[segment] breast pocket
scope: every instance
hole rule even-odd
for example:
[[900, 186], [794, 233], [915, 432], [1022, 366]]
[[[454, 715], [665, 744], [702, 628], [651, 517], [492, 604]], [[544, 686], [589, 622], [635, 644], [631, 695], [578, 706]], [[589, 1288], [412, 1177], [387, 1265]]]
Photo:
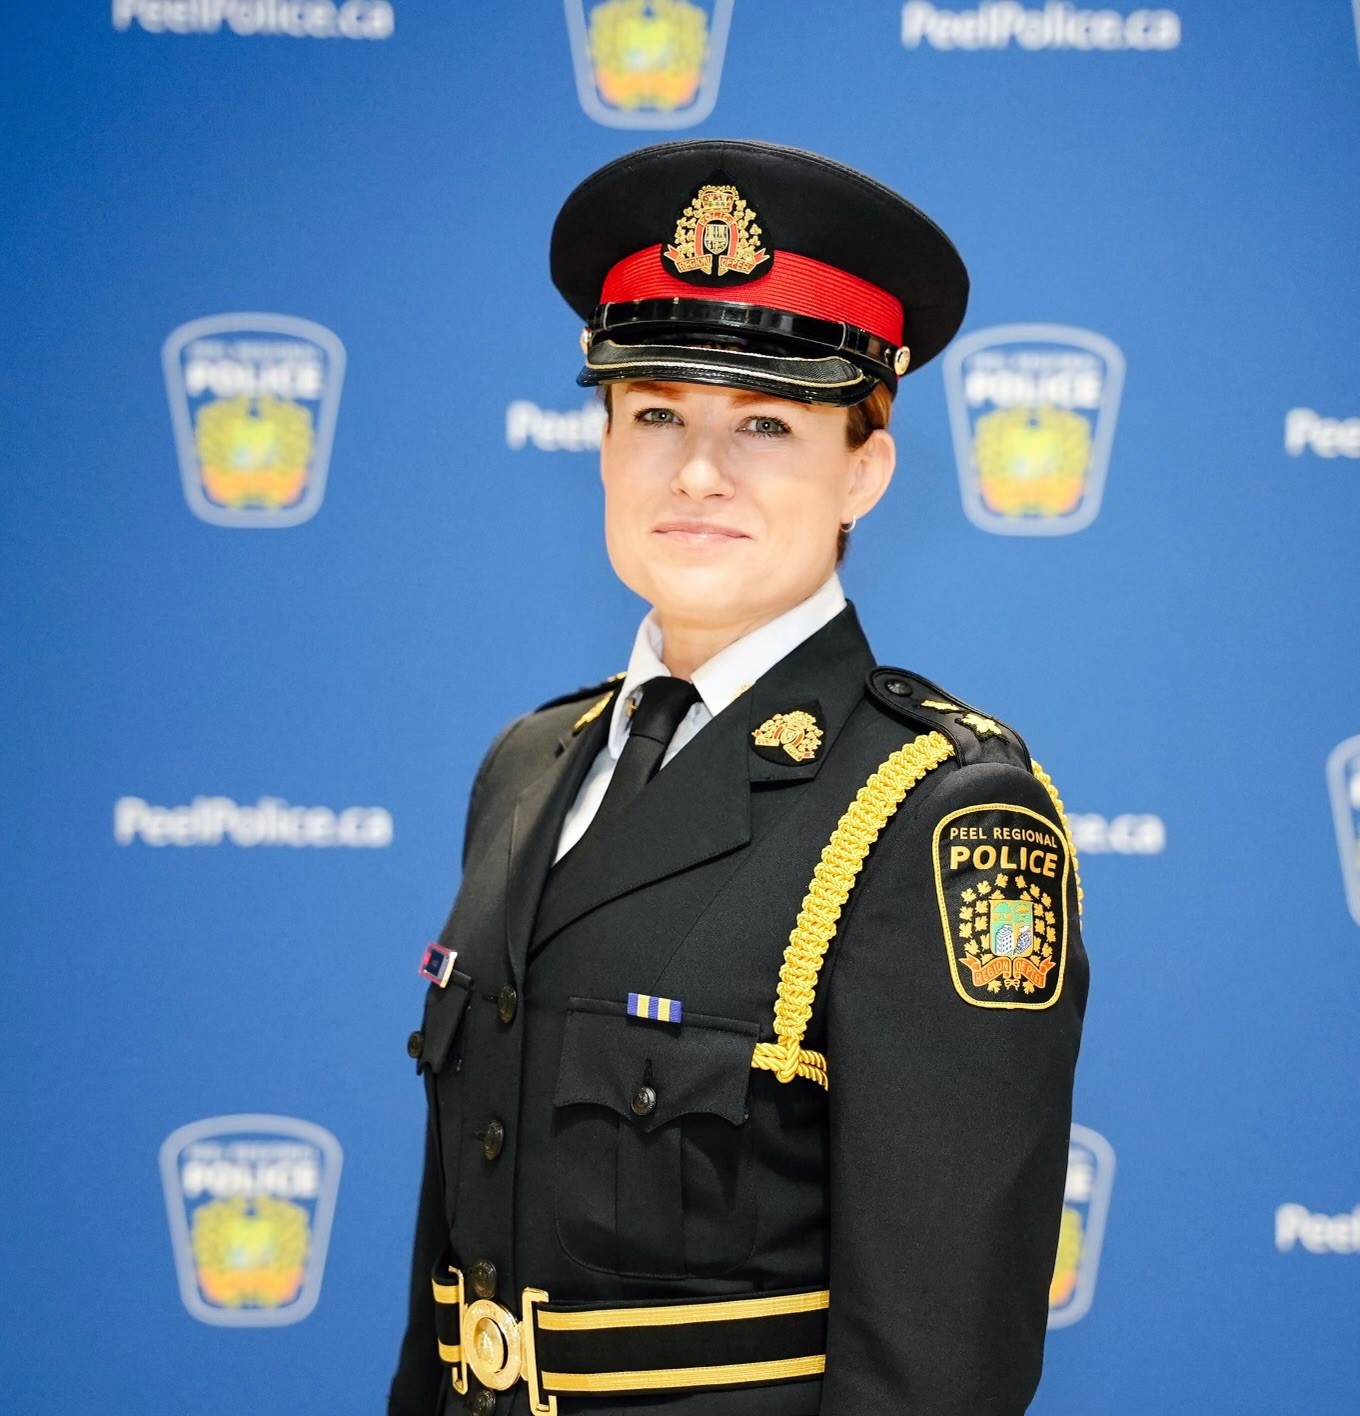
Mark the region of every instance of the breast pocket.
[[573, 998], [570, 1002], [554, 1104], [553, 1129], [557, 1233], [564, 1250], [579, 1264], [613, 1273], [653, 1278], [720, 1274], [745, 1261], [754, 1246], [756, 1220], [752, 1129], [748, 1108], [752, 1054], [759, 1030], [755, 1023], [687, 1014], [682, 1024], [670, 1025], [632, 1018], [618, 1003]]
[[424, 1077], [432, 1122], [439, 1147], [448, 1220], [453, 1219], [458, 1177], [458, 1162], [462, 1129], [461, 1032], [473, 984], [472, 977], [454, 969], [444, 989], [430, 987], [426, 1000], [422, 1029], [423, 1038], [418, 1069]]

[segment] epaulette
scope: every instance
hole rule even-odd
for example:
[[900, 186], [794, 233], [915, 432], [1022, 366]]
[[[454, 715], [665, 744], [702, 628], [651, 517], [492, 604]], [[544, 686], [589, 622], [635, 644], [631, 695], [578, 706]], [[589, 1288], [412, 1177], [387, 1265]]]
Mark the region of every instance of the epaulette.
[[601, 684], [588, 684], [583, 688], [575, 688], [568, 694], [561, 694], [538, 706], [533, 712], [543, 712], [545, 708], [560, 708], [562, 704], [573, 704], [585, 698], [598, 697], [598, 695], [613, 692], [613, 685], [624, 679], [627, 674], [612, 674]]
[[1022, 738], [1007, 725], [975, 708], [916, 674], [890, 666], [879, 666], [869, 671], [866, 684], [873, 699], [895, 715], [927, 731], [938, 731], [950, 740], [963, 766], [986, 761], [1007, 762], [1021, 767], [1028, 772], [1032, 770], [1030, 755]]

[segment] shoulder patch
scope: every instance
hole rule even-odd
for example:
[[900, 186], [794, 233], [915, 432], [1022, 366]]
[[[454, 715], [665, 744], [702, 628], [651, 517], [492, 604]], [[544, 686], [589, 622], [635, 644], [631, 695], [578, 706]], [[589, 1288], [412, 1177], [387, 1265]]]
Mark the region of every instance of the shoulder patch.
[[1068, 927], [1066, 905], [1071, 853], [1063, 832], [1043, 815], [1017, 804], [990, 803], [966, 807], [946, 815], [935, 828], [932, 845], [935, 880], [947, 961], [955, 990], [966, 1003], [985, 1008], [1042, 1010], [1052, 1006], [1061, 995], [1065, 971]]
[[1031, 771], [1031, 760], [1023, 739], [1004, 723], [977, 710], [955, 695], [947, 694], [936, 685], [918, 675], [888, 666], [879, 666], [869, 672], [867, 684], [871, 697], [890, 712], [917, 727], [941, 732], [954, 746], [962, 766], [984, 761], [1005, 761]]
[[602, 682], [582, 687], [549, 700], [539, 705], [533, 712], [540, 712], [551, 708], [568, 704], [607, 692], [612, 692], [614, 686], [626, 676], [624, 671], [611, 676]]

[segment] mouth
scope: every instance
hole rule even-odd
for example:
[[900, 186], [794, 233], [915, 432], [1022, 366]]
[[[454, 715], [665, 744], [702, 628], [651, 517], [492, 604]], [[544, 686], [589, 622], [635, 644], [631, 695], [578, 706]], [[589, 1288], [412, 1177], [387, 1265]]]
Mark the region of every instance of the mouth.
[[673, 544], [701, 547], [725, 545], [750, 538], [744, 532], [715, 523], [697, 520], [677, 520], [660, 523], [652, 532]]

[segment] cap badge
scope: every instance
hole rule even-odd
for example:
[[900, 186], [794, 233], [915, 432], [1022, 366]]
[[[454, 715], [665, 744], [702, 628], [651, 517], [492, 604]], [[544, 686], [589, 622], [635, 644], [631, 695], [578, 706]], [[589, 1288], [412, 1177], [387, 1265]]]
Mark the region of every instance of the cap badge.
[[677, 221], [673, 245], [665, 246], [662, 253], [680, 275], [696, 274], [714, 279], [731, 275], [749, 278], [756, 268], [770, 259], [770, 254], [758, 244], [762, 232], [754, 212], [732, 185], [704, 185]]
[[812, 761], [820, 747], [824, 734], [814, 715], [809, 711], [798, 709], [787, 713], [774, 714], [752, 733], [755, 749], [779, 749], [794, 762]]

